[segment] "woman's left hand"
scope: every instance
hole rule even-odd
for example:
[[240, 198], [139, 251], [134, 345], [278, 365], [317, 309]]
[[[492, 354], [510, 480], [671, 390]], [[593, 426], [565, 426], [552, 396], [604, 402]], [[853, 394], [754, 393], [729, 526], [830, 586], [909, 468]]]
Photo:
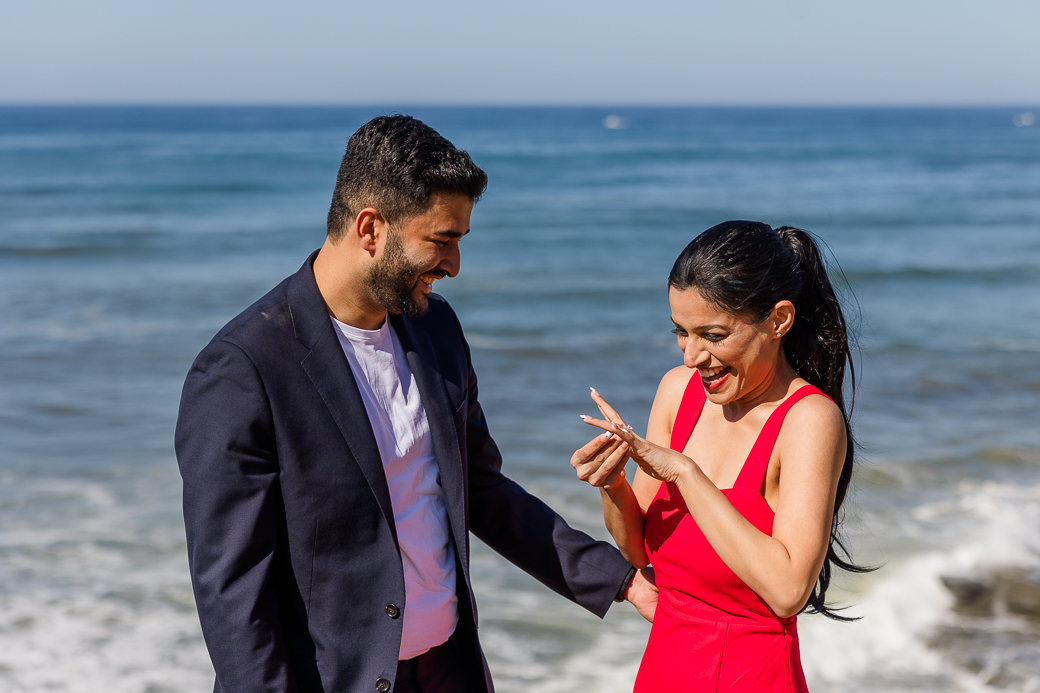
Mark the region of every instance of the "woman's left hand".
[[[628, 444], [627, 454], [637, 462], [642, 470], [654, 479], [671, 482], [675, 482], [683, 472], [696, 463], [688, 457], [670, 449], [655, 444], [636, 434], [631, 427], [623, 424], [582, 415], [582, 419], [588, 424], [613, 434], [618, 438]], [[593, 396], [600, 408], [601, 412], [613, 414], [614, 410], [594, 391]], [[621, 417], [607, 415], [619, 422]]]

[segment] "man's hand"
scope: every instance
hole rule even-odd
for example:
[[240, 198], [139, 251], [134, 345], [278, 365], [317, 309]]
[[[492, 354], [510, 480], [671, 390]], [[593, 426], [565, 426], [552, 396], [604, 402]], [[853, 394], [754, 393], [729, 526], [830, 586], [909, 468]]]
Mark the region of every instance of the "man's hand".
[[656, 585], [653, 568], [649, 566], [636, 572], [628, 588], [625, 593], [624, 598], [635, 606], [636, 610], [649, 622], [653, 622], [658, 600], [658, 589]]

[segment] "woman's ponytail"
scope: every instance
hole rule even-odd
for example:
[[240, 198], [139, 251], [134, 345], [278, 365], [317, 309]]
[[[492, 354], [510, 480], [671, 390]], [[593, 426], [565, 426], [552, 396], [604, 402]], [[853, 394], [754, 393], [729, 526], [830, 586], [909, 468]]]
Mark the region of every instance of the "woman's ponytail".
[[843, 409], [843, 383], [847, 363], [851, 367], [847, 327], [839, 302], [828, 276], [816, 243], [808, 233], [800, 229], [784, 226], [775, 231], [794, 256], [801, 274], [801, 288], [798, 295], [793, 301], [796, 310], [794, 326], [784, 338], [784, 351], [789, 363], [800, 376], [824, 392]]
[[826, 271], [818, 246], [811, 235], [804, 230], [786, 226], [777, 229], [776, 233], [795, 257], [802, 274], [802, 289], [795, 303], [795, 323], [784, 339], [784, 351], [789, 363], [800, 376], [829, 396], [839, 407], [845, 424], [846, 436], [846, 456], [838, 481], [831, 531], [831, 541], [817, 585], [807, 604], [807, 611], [822, 613], [838, 620], [851, 620], [835, 614], [825, 606], [824, 597], [830, 582], [833, 564], [846, 571], [857, 573], [868, 572], [872, 569], [853, 564], [839, 532], [842, 505], [851, 481], [854, 462], [855, 443], [850, 420], [852, 406], [845, 407], [844, 386], [847, 367], [851, 401], [855, 399], [855, 374], [849, 342], [848, 329], [838, 298]]

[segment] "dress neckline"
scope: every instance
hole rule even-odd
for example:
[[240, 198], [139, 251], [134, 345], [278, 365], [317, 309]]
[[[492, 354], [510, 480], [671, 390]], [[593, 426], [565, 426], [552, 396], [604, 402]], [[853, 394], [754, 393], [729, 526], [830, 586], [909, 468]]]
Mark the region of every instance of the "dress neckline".
[[[750, 484], [744, 477], [749, 476], [758, 481], [753, 485], [756, 493], [760, 491], [775, 442], [787, 413], [796, 403], [805, 397], [814, 394], [826, 395], [813, 385], [806, 383], [780, 401], [770, 414], [758, 433], [750, 451], [747, 455], [733, 484], [725, 488], [715, 487], [724, 494], [739, 488], [745, 488]], [[683, 452], [704, 408], [707, 398], [702, 385], [692, 376], [683, 394], [673, 427], [670, 448], [679, 452]], [[757, 474], [752, 474], [749, 469], [759, 468]]]

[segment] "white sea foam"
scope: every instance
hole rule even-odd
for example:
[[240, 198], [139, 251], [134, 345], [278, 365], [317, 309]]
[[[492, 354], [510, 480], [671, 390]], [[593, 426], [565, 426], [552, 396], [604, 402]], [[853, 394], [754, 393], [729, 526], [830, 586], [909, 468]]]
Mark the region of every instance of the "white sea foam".
[[[950, 609], [953, 599], [940, 582], [940, 576], [977, 575], [993, 567], [1012, 565], [1036, 566], [1039, 562], [1037, 529], [1040, 525], [1040, 486], [1024, 487], [995, 482], [960, 482], [954, 496], [915, 508], [912, 519], [944, 529], [934, 549], [881, 569], [872, 587], [850, 612], [864, 617], [854, 624], [838, 623], [819, 616], [803, 617], [800, 623], [803, 660], [811, 688], [832, 691], [969, 691], [994, 690], [984, 684], [984, 678], [959, 668], [942, 652], [927, 645], [938, 628], [956, 621]], [[941, 545], [954, 535], [961, 538], [956, 544]], [[1030, 682], [1026, 679], [1018, 690], [1029, 690]]]
[[[90, 693], [103, 690], [119, 693], [204, 691], [212, 687], [212, 670], [204, 647], [187, 576], [186, 554], [170, 490], [175, 478], [171, 469], [144, 471], [139, 482], [132, 482], [136, 502], [120, 503], [112, 480], [65, 479], [20, 477], [9, 472], [0, 482], [6, 523], [0, 533], [0, 685], [2, 691], [60, 691]], [[175, 512], [156, 514], [155, 504]]]
[[124, 599], [99, 597], [86, 592], [74, 595], [51, 591], [30, 592], [0, 600], [0, 690], [33, 691], [45, 690], [91, 693], [102, 690], [127, 693], [179, 691], [204, 691], [212, 686], [212, 674], [193, 609], [166, 602], [174, 595], [161, 587], [150, 594], [144, 591]]

